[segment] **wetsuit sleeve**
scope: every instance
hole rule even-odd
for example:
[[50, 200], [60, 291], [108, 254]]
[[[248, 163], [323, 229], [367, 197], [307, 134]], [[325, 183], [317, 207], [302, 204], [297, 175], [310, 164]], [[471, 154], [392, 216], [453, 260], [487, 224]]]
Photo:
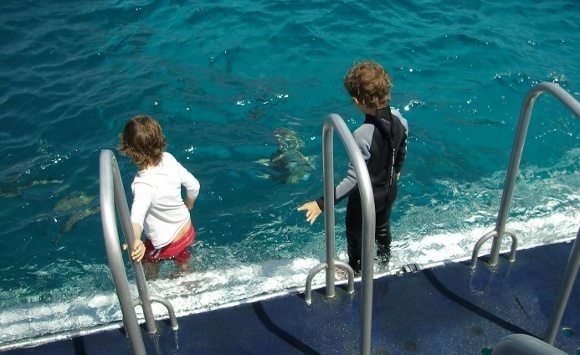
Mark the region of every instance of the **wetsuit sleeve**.
[[131, 222], [137, 224], [143, 228], [144, 221], [147, 213], [152, 203], [153, 199], [153, 188], [151, 185], [141, 182], [134, 181], [132, 185], [133, 195], [133, 201], [131, 209]]
[[397, 156], [395, 158], [394, 170], [396, 174], [400, 173], [403, 163], [406, 157], [407, 151], [408, 126], [407, 120], [402, 117], [398, 111], [394, 112], [394, 113], [401, 122], [404, 127], [404, 131], [402, 140], [397, 152]]
[[[359, 148], [363, 158], [367, 162], [370, 157], [370, 149], [374, 130], [374, 126], [370, 124], [364, 124], [356, 130], [353, 134], [355, 142]], [[335, 192], [334, 201], [335, 204], [343, 200], [358, 184], [356, 172], [352, 163], [349, 163], [349, 167], [346, 175], [336, 187], [334, 191]], [[324, 199], [322, 197], [316, 200], [318, 205], [321, 210], [324, 210]]]

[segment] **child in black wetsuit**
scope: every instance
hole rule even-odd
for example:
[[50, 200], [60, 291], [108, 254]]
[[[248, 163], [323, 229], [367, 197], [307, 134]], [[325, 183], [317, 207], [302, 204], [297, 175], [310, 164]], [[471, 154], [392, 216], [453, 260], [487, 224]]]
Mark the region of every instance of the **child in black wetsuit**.
[[[388, 74], [381, 65], [373, 61], [363, 61], [352, 66], [344, 78], [344, 84], [354, 103], [365, 115], [364, 123], [354, 131], [353, 136], [366, 162], [373, 188], [376, 216], [376, 225], [375, 236], [378, 256], [385, 261], [389, 260], [391, 239], [390, 222], [391, 209], [397, 194], [397, 184], [403, 162], [406, 156], [407, 135], [408, 127], [407, 122], [398, 111], [390, 108], [390, 91], [392, 84]], [[356, 174], [351, 163], [346, 177], [335, 187], [335, 204], [348, 196], [347, 208], [345, 221], [348, 247], [349, 264], [358, 275], [360, 267], [362, 236], [362, 216], [361, 203]], [[313, 224], [324, 208], [323, 198], [314, 201], [308, 202], [299, 207], [298, 211], [306, 211], [306, 218], [309, 223]]]

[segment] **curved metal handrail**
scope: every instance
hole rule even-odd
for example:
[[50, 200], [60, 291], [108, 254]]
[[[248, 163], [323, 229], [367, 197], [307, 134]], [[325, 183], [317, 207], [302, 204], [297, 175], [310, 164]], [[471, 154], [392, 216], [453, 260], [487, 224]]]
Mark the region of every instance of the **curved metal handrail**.
[[501, 339], [496, 345], [493, 350], [492, 355], [519, 355], [523, 354], [528, 355], [565, 355], [568, 354], [532, 336], [524, 334], [511, 334]]
[[575, 282], [580, 266], [580, 243], [578, 240], [580, 237], [580, 228], [579, 228], [568, 261], [564, 275], [564, 277], [559, 294], [558, 301], [556, 302], [551, 320], [546, 332], [545, 341], [548, 343], [553, 345], [556, 337], [557, 332]]
[[122, 257], [117, 228], [116, 229], [114, 180], [114, 165], [116, 165], [116, 161], [112, 152], [108, 150], [103, 150], [100, 156], [100, 200], [102, 225], [106, 251], [117, 294], [121, 307], [123, 318], [123, 322], [129, 338], [134, 354], [146, 354], [145, 348], [137, 318], [133, 305], [132, 297], [129, 288]]
[[[530, 90], [526, 96], [520, 114], [518, 126], [516, 133], [507, 174], [504, 188], [500, 204], [500, 208], [496, 222], [495, 229], [482, 237], [476, 244], [472, 254], [471, 267], [476, 268], [478, 254], [482, 244], [493, 236], [493, 241], [488, 264], [493, 267], [497, 265], [499, 257], [502, 236], [506, 233], [505, 226], [511, 203], [513, 191], [521, 160], [523, 149], [534, 104], [539, 95], [545, 92], [551, 93], [578, 117], [580, 117], [580, 103], [566, 91], [556, 84], [544, 82], [537, 85]], [[514, 262], [517, 246], [517, 238], [513, 232], [506, 231], [512, 238], [512, 245], [509, 260]]]
[[373, 270], [373, 255], [375, 224], [375, 208], [371, 182], [364, 159], [351, 133], [341, 117], [334, 113], [327, 116], [323, 129], [323, 159], [324, 193], [325, 231], [327, 241], [326, 252], [326, 263], [319, 264], [312, 270], [307, 279], [306, 292], [306, 301], [310, 301], [310, 285], [313, 275], [326, 268], [326, 297], [335, 297], [335, 265], [347, 270], [349, 277], [349, 293], [353, 291], [353, 279], [354, 275], [352, 269], [348, 264], [335, 260], [335, 232], [334, 209], [334, 180], [333, 157], [333, 131], [336, 130], [350, 158], [356, 173], [361, 199], [363, 223], [362, 227], [363, 243], [361, 260], [362, 280], [362, 305], [360, 354], [370, 354], [371, 342], [372, 314]]
[[145, 354], [145, 349], [134, 307], [136, 304], [142, 307], [147, 329], [150, 334], [156, 333], [157, 329], [151, 306], [151, 301], [157, 302], [167, 307], [173, 330], [178, 328], [174, 310], [170, 303], [162, 298], [149, 296], [142, 264], [131, 260], [134, 273], [139, 297], [135, 302], [132, 300], [121, 252], [115, 215], [115, 209], [118, 213], [121, 225], [129, 250], [133, 249], [134, 235], [130, 218], [130, 214], [117, 161], [112, 151], [105, 149], [100, 153], [100, 198], [102, 225], [105, 244], [109, 264], [122, 310], [124, 324], [128, 334], [135, 354]]

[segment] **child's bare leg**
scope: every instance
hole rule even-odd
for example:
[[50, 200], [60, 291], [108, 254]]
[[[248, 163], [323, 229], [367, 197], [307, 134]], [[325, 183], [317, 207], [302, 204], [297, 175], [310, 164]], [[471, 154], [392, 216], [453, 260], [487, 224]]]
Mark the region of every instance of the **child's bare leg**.
[[187, 273], [191, 273], [193, 270], [190, 264], [191, 253], [188, 248], [186, 248], [180, 252], [175, 259], [175, 263], [178, 273], [183, 274]]
[[175, 264], [176, 270], [171, 273], [169, 277], [172, 279], [175, 278], [183, 276], [183, 275], [191, 273], [193, 271], [191, 266], [190, 265], [187, 261], [183, 261], [179, 262], [176, 261]]
[[146, 280], [156, 280], [158, 277], [160, 268], [160, 264], [159, 262], [155, 262], [151, 263], [152, 262], [143, 261], [142, 265], [144, 270]]
[[177, 267], [179, 271], [179, 272], [186, 273], [190, 273], [194, 271], [189, 263], [190, 262], [184, 261], [186, 262], [176, 262]]

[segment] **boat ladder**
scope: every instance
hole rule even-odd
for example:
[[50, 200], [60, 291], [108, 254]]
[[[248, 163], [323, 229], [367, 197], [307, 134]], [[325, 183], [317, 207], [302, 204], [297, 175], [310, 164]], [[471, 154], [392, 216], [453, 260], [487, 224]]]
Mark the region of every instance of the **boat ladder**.
[[158, 302], [167, 308], [172, 329], [177, 331], [178, 325], [172, 305], [165, 299], [155, 296], [149, 296], [143, 269], [141, 262], [132, 262], [139, 297], [134, 302], [130, 291], [120, 245], [116, 221], [115, 209], [119, 216], [123, 233], [130, 251], [133, 247], [134, 237], [129, 210], [117, 160], [111, 150], [103, 150], [100, 155], [100, 200], [102, 225], [106, 252], [116, 291], [121, 307], [123, 321], [125, 329], [130, 341], [134, 354], [139, 355], [146, 354], [144, 343], [135, 310], [135, 306], [142, 307], [148, 333], [155, 334], [157, 329], [150, 302]]
[[493, 238], [492, 246], [488, 263], [490, 266], [495, 267], [498, 262], [502, 236], [506, 234], [511, 237], [512, 243], [508, 261], [515, 261], [518, 240], [515, 234], [505, 228], [507, 218], [511, 203], [516, 177], [517, 177], [526, 137], [533, 107], [535, 102], [539, 95], [545, 92], [552, 94], [568, 108], [578, 117], [580, 117], [580, 103], [566, 91], [556, 84], [543, 82], [537, 85], [530, 90], [526, 96], [521, 109], [519, 120], [507, 173], [503, 192], [500, 204], [500, 209], [496, 221], [495, 229], [487, 233], [479, 239], [475, 246], [472, 254], [471, 265], [472, 268], [476, 268], [477, 258], [482, 245], [491, 238]]
[[331, 298], [335, 296], [335, 268], [340, 267], [348, 272], [348, 293], [354, 293], [354, 272], [348, 264], [335, 259], [335, 231], [334, 208], [334, 181], [333, 158], [333, 132], [336, 131], [344, 146], [349, 156], [356, 173], [361, 198], [362, 212], [362, 254], [361, 258], [362, 286], [361, 300], [362, 299], [360, 347], [360, 354], [370, 354], [371, 348], [372, 307], [375, 219], [375, 208], [371, 182], [365, 161], [351, 133], [341, 117], [336, 114], [331, 114], [326, 118], [323, 128], [323, 165], [324, 187], [324, 209], [326, 244], [326, 262], [321, 263], [313, 268], [307, 277], [305, 292], [306, 303], [311, 304], [311, 286], [314, 276], [322, 270], [326, 269], [326, 286], [325, 293], [326, 297]]
[[[535, 102], [539, 95], [545, 92], [553, 95], [573, 113], [576, 117], [580, 117], [580, 102], [558, 85], [551, 83], [544, 82], [533, 87], [526, 95], [520, 113], [519, 120], [507, 173], [499, 211], [496, 221], [495, 229], [487, 233], [478, 240], [473, 250], [470, 267], [475, 268], [477, 264], [477, 258], [482, 245], [489, 239], [493, 238], [492, 246], [488, 263], [491, 267], [496, 267], [498, 263], [502, 236], [506, 234], [511, 237], [512, 243], [508, 260], [511, 262], [515, 261], [518, 240], [514, 232], [506, 230], [505, 226], [509, 211], [516, 178], [517, 177], [525, 141], [533, 107]], [[558, 300], [556, 303], [552, 318], [544, 339], [546, 343], [553, 344], [560, 323], [576, 278], [580, 264], [580, 244], [578, 240], [580, 233], [579, 229], [568, 261]]]

